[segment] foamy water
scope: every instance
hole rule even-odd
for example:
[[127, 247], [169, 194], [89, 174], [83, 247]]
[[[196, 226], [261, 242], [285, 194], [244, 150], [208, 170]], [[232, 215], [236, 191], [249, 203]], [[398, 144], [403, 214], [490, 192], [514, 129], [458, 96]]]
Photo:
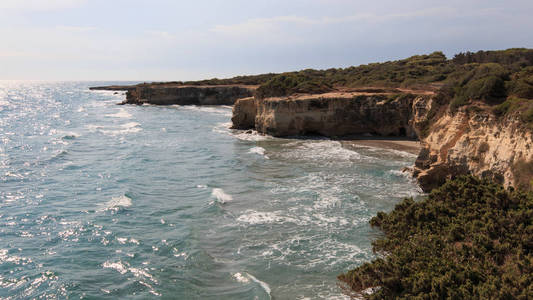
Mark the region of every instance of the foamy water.
[[233, 197], [224, 192], [224, 190], [219, 188], [214, 188], [212, 191], [212, 196], [215, 197], [218, 202], [224, 204], [233, 200]]
[[347, 299], [337, 285], [336, 276], [373, 258], [371, 243], [378, 233], [369, 226], [368, 220], [380, 210], [390, 210], [401, 198], [420, 195], [420, 191], [413, 180], [402, 169], [413, 164], [415, 157], [405, 152], [367, 147], [344, 148], [341, 143], [323, 138], [307, 139], [282, 139], [230, 129], [231, 107], [163, 106], [116, 106], [125, 96], [111, 92], [88, 91], [88, 86], [104, 83], [44, 83], [0, 82], [0, 242], [0, 298], [15, 299], [49, 298], [232, 299]]

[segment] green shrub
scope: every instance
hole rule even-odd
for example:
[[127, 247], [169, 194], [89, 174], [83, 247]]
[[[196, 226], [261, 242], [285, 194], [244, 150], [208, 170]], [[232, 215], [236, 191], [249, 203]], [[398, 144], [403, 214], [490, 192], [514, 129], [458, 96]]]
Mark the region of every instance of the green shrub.
[[458, 108], [462, 106], [467, 105], [469, 102], [468, 97], [465, 95], [457, 95], [450, 103], [450, 110], [453, 111], [457, 111]]
[[533, 67], [527, 67], [521, 71], [514, 74], [509, 82], [507, 83], [507, 87], [511, 95], [518, 97], [524, 98], [533, 99]]
[[306, 70], [296, 73], [286, 73], [275, 76], [258, 88], [255, 95], [260, 98], [284, 96], [296, 93], [323, 93], [331, 90], [331, 85], [320, 77], [316, 78], [313, 78], [310, 70]]
[[351, 292], [357, 294], [368, 288], [378, 288], [372, 295], [360, 295], [368, 299], [530, 299], [533, 295], [533, 205], [533, 195], [517, 190], [505, 190], [503, 186], [469, 176], [464, 176], [448, 182], [438, 189], [433, 190], [426, 199], [417, 202], [412, 199], [406, 199], [397, 205], [391, 213], [380, 213], [370, 221], [371, 225], [380, 228], [386, 236], [373, 242], [374, 250], [382, 255], [377, 259], [339, 276]]
[[521, 117], [524, 122], [529, 123], [533, 123], [533, 107], [528, 108], [526, 111], [522, 113]]
[[520, 188], [533, 191], [533, 161], [517, 160], [519, 161], [515, 162], [512, 169], [515, 180]]

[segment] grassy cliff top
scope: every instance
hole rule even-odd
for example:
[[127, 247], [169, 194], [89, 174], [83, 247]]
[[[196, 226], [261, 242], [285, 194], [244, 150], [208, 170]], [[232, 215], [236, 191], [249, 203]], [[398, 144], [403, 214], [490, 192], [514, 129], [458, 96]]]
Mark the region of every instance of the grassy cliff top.
[[[401, 60], [376, 63], [345, 68], [333, 68], [325, 70], [317, 70], [309, 69], [278, 74], [273, 73], [248, 76], [242, 76], [226, 79], [212, 79], [199, 81], [177, 82], [173, 83], [188, 85], [220, 85], [235, 84], [260, 85], [258, 96], [283, 96], [298, 93], [321, 93], [344, 87], [350, 88], [367, 86], [384, 87], [398, 87], [432, 89], [438, 89], [445, 86], [466, 85], [472, 80], [477, 80], [492, 76], [500, 78], [504, 81], [521, 81], [515, 86], [509, 87], [513, 94], [521, 96], [533, 97], [533, 90], [529, 81], [524, 79], [532, 74], [526, 68], [533, 66], [533, 49], [514, 48], [500, 51], [485, 51], [460, 53], [450, 60], [441, 52], [436, 52], [426, 55], [417, 55]], [[492, 96], [498, 97], [497, 90]]]

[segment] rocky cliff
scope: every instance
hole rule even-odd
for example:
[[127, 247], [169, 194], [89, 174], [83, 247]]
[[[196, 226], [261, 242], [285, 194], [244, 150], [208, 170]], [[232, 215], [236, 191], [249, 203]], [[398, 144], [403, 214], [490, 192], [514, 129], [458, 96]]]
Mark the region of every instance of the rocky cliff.
[[174, 104], [181, 105], [233, 105], [236, 100], [240, 98], [249, 97], [253, 95], [254, 88], [243, 86], [140, 86], [132, 90], [128, 90], [124, 104], [143, 104], [145, 103], [159, 105], [170, 105]]
[[331, 93], [316, 95], [303, 95], [278, 98], [257, 99], [252, 97], [238, 100], [233, 109], [233, 128], [242, 129], [255, 129], [259, 132], [279, 137], [311, 134], [332, 137], [367, 134], [382, 136], [403, 136], [407, 138], [420, 139], [423, 146], [412, 173], [418, 179], [423, 190], [428, 191], [449, 179], [464, 174], [471, 174], [483, 177], [488, 177], [506, 185], [529, 187], [533, 184], [533, 142], [531, 130], [515, 116], [497, 118], [488, 106], [482, 104], [466, 106], [452, 112], [447, 106], [442, 106], [439, 113], [429, 114], [432, 109], [439, 108], [434, 95], [427, 93], [418, 94], [414, 93], [355, 93]]
[[220, 85], [216, 86], [198, 85], [190, 86], [175, 84], [141, 84], [132, 86], [110, 86], [94, 87], [90, 90], [113, 90], [111, 91], [123, 90], [127, 91], [125, 100], [120, 104], [135, 104], [140, 105], [144, 104], [165, 105], [233, 105], [237, 99], [252, 96], [257, 87], [245, 85]]
[[384, 136], [403, 136], [416, 139], [419, 135], [417, 123], [423, 120], [431, 100], [429, 95], [378, 93], [342, 93], [336, 92], [317, 95], [304, 95], [279, 98], [256, 99], [252, 98], [241, 99], [235, 104], [232, 118], [233, 128], [244, 129], [254, 128], [259, 132], [275, 136], [318, 135], [331, 137], [352, 135], [369, 134]]
[[415, 164], [414, 175], [418, 178], [421, 185], [427, 191], [442, 184], [446, 180], [462, 174], [471, 174], [481, 177], [488, 177], [507, 186], [520, 186], [524, 188], [529, 188], [533, 169], [531, 169], [533, 158], [533, 140], [531, 130], [525, 126], [521, 120], [515, 116], [510, 116], [500, 119], [491, 112], [489, 107], [479, 104], [479, 106], [464, 107], [453, 113], [448, 111], [443, 114], [432, 124], [427, 136], [422, 139], [423, 147]]

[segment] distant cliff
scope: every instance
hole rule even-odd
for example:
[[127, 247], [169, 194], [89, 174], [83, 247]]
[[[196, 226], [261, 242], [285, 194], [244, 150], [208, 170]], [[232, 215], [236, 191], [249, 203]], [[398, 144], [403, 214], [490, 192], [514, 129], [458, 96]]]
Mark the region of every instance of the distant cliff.
[[141, 84], [133, 86], [119, 86], [95, 87], [90, 89], [95, 90], [123, 90], [127, 91], [126, 98], [121, 104], [135, 104], [140, 105], [144, 104], [165, 105], [233, 105], [237, 99], [252, 96], [257, 86], [237, 85], [230, 85], [208, 86], [194, 85], [188, 86], [176, 84]]

